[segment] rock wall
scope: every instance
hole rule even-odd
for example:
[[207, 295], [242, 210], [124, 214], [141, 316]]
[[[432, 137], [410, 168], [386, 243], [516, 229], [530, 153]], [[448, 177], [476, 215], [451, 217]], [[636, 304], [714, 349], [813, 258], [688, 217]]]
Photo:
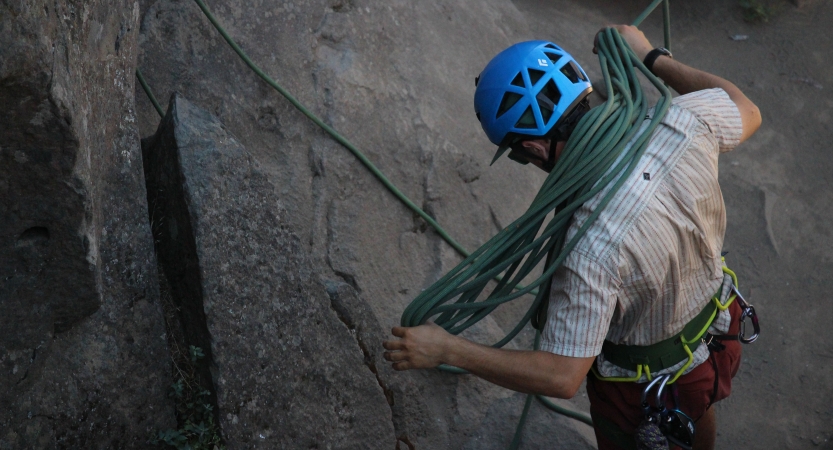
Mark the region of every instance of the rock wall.
[[[160, 0], [143, 2], [139, 66], [160, 99], [175, 91], [214, 114], [262, 165], [262, 170], [275, 187], [277, 202], [286, 212], [287, 226], [301, 237], [299, 251], [309, 252], [314, 268], [327, 287], [333, 303], [356, 336], [387, 394], [399, 448], [506, 448], [512, 437], [525, 397], [470, 377], [459, 377], [432, 371], [395, 374], [381, 358], [381, 343], [410, 300], [460, 259], [458, 255], [380, 185], [361, 164], [246, 68], [191, 1]], [[507, 2], [304, 1], [290, 3], [215, 1], [208, 4], [232, 36], [268, 73], [356, 144], [408, 195], [437, 218], [471, 250], [524, 211], [544, 177], [504, 161], [487, 170], [493, 149], [480, 130], [470, 104], [475, 76], [495, 53], [516, 40], [533, 37], [522, 33], [524, 16]], [[547, 448], [561, 444], [575, 448], [588, 447], [584, 426], [537, 409], [524, 435], [525, 448]], [[494, 342], [513, 326], [522, 305], [501, 309], [469, 334], [480, 342]], [[159, 120], [142, 91], [137, 92], [142, 135], [152, 135]], [[530, 344], [532, 334], [528, 329], [515, 345], [520, 349]], [[547, 435], [530, 431], [548, 429]]]
[[146, 213], [143, 176], [133, 94], [133, 73], [136, 61], [139, 8], [134, 1], [0, 1], [0, 448], [145, 448], [155, 429], [173, 426], [173, 407], [164, 392], [170, 383], [164, 324], [160, 311], [155, 262]]
[[[192, 257], [217, 262], [230, 241], [241, 243], [232, 274], [221, 263], [177, 272], [181, 255], [165, 255], [167, 279], [196, 283], [178, 294], [188, 339], [208, 349], [217, 415], [230, 447], [330, 445], [334, 447], [504, 448], [511, 439], [524, 397], [475, 379], [428, 371], [395, 374], [381, 358], [381, 344], [409, 301], [461, 258], [423, 223], [399, 203], [348, 153], [248, 71], [190, 0], [72, 0], [64, 2], [0, 0], [0, 448], [148, 448], [155, 431], [175, 427], [174, 406], [166, 394], [171, 378], [138, 137], [154, 135], [159, 119], [142, 92], [135, 91], [133, 72], [138, 62], [160, 99], [177, 90], [219, 119], [210, 119], [217, 147], [251, 154], [219, 165], [197, 160], [210, 174], [191, 173], [215, 188], [190, 191], [190, 206], [200, 219], [180, 229], [193, 237]], [[572, 50], [594, 81], [601, 75], [589, 51], [593, 36], [602, 23], [629, 23], [646, 2], [446, 1], [303, 0], [291, 2], [216, 0], [209, 4], [232, 35], [265, 70], [362, 149], [402, 189], [471, 250], [524, 211], [543, 177], [503, 160], [487, 168], [493, 146], [486, 141], [471, 110], [473, 77], [496, 52], [521, 39], [549, 38]], [[796, 448], [829, 445], [833, 377], [826, 368], [831, 309], [826, 306], [830, 267], [830, 160], [827, 156], [833, 75], [827, 58], [833, 43], [824, 31], [833, 16], [831, 3], [817, 2], [774, 13], [770, 26], [745, 24], [735, 4], [711, 0], [672, 6], [676, 57], [735, 81], [763, 109], [764, 128], [738, 151], [722, 157], [721, 177], [728, 208], [730, 261], [762, 317], [764, 336], [746, 352], [733, 397], [717, 406], [722, 419], [718, 445]], [[587, 448], [589, 429], [535, 407], [522, 437], [523, 448]], [[524, 305], [507, 305], [469, 331], [468, 337], [488, 344], [512, 327]], [[658, 20], [649, 19], [643, 27], [656, 43], [661, 35]], [[328, 343], [338, 358], [305, 357]], [[532, 336], [528, 329], [510, 347], [527, 348]], [[277, 300], [260, 308], [248, 307], [271, 295]], [[211, 202], [217, 192], [235, 201]], [[571, 406], [587, 409], [580, 395]], [[257, 289], [239, 284], [249, 277]], [[231, 174], [237, 185], [221, 184]]]
[[279, 207], [275, 190], [248, 151], [210, 113], [175, 95], [156, 135], [143, 142], [148, 198], [159, 257], [184, 326], [187, 341], [206, 350], [213, 390], [223, 437], [228, 448], [391, 448], [395, 445], [390, 408], [372, 366], [344, 323], [340, 321], [297, 236], [287, 228], [286, 212]]

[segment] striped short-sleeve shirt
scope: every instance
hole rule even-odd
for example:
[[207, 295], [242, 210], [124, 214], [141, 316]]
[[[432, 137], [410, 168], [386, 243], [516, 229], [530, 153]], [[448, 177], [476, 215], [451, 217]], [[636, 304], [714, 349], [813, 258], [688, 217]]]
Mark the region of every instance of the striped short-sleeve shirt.
[[[574, 357], [598, 356], [597, 366], [603, 376], [620, 376], [628, 373], [606, 361], [600, 354], [604, 340], [630, 345], [647, 345], [661, 341], [676, 334], [701, 311], [723, 282], [721, 252], [726, 224], [725, 208], [718, 180], [718, 155], [738, 146], [742, 130], [741, 116], [736, 106], [723, 89], [709, 89], [674, 98], [668, 113], [654, 132], [637, 167], [554, 275], [546, 326], [543, 332], [542, 349], [556, 354]], [[607, 188], [585, 203], [574, 215], [567, 237], [571, 238], [595, 209], [606, 192]], [[714, 325], [722, 333], [728, 328], [729, 314], [725, 311]], [[699, 346], [692, 369], [708, 357], [706, 346]]]

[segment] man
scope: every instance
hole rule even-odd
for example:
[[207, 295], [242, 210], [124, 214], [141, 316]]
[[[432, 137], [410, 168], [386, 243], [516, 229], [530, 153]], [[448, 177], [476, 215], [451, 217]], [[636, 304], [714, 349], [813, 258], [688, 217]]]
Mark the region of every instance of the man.
[[[552, 278], [550, 302], [540, 351], [513, 351], [484, 346], [450, 334], [434, 323], [411, 328], [393, 327], [392, 334], [401, 339], [384, 342], [385, 356], [396, 370], [431, 368], [443, 363], [459, 367], [493, 383], [516, 391], [571, 399], [585, 378], [600, 449], [625, 448], [633, 444], [633, 434], [643, 417], [638, 404], [644, 383], [606, 381], [606, 377], [634, 377], [634, 372], [611, 363], [611, 355], [602, 348], [648, 346], [674, 338], [695, 321], [723, 284], [721, 250], [725, 228], [725, 209], [717, 179], [718, 154], [731, 150], [756, 132], [761, 122], [759, 110], [735, 85], [722, 78], [694, 69], [674, 60], [666, 49], [655, 49], [637, 27], [618, 25], [616, 29], [650, 70], [680, 94], [653, 135], [640, 164]], [[510, 158], [548, 170], [557, 162], [572, 127], [585, 109], [582, 101], [589, 91], [583, 88], [563, 105], [546, 92], [532, 92], [533, 99], [502, 98], [491, 103], [509, 115], [512, 100], [530, 105], [533, 114], [523, 111], [502, 125], [497, 123], [502, 116], [487, 110], [489, 101], [477, 101], [485, 82], [494, 90], [494, 81], [485, 79], [498, 58], [504, 66], [514, 59], [520, 67], [532, 53], [557, 49], [570, 65], [573, 59], [555, 45], [537, 46], [533, 49], [515, 46], [497, 56], [481, 75], [475, 99], [479, 119], [490, 139], [501, 146], [496, 157], [511, 147]], [[739, 342], [726, 341], [714, 351], [702, 344], [693, 352], [693, 361], [676, 383], [681, 409], [696, 421], [695, 449], [713, 449], [716, 431], [713, 403], [728, 396], [740, 357]], [[709, 331], [714, 334], [736, 334], [738, 307], [734, 306], [718, 314]], [[596, 203], [592, 198], [574, 214], [570, 235], [589, 217]], [[678, 359], [650, 371], [655, 376], [675, 373], [686, 361]], [[586, 81], [583, 71], [571, 65], [573, 74]], [[564, 60], [554, 57], [553, 65], [563, 68]], [[516, 87], [524, 84], [505, 76]], [[556, 120], [542, 120], [550, 112]], [[522, 92], [510, 86], [506, 92]]]

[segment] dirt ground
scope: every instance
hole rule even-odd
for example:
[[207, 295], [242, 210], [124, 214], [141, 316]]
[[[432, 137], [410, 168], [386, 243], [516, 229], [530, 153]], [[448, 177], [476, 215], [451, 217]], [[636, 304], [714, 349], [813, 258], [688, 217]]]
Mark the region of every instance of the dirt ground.
[[[672, 50], [677, 60], [732, 80], [761, 108], [763, 125], [754, 137], [720, 160], [720, 180], [729, 218], [725, 247], [728, 264], [739, 274], [741, 289], [760, 314], [763, 330], [759, 341], [744, 349], [743, 364], [735, 379], [732, 397], [718, 404], [719, 430], [717, 448], [833, 448], [833, 353], [828, 346], [833, 339], [831, 296], [833, 257], [830, 222], [833, 217], [833, 162], [830, 152], [833, 99], [833, 38], [828, 28], [833, 18], [833, 2], [817, 1], [803, 2], [800, 7], [788, 2], [769, 2], [774, 7], [767, 23], [747, 23], [736, 1], [672, 2]], [[645, 7], [642, 1], [593, 1], [548, 3], [526, 0], [514, 2], [529, 17], [531, 26], [544, 37], [560, 34], [554, 24], [575, 15], [586, 23], [597, 17], [599, 22], [628, 23]], [[654, 14], [642, 27], [654, 44], [662, 45], [661, 14]], [[586, 27], [576, 30], [589, 43], [595, 29]], [[578, 53], [583, 62], [590, 55]]]

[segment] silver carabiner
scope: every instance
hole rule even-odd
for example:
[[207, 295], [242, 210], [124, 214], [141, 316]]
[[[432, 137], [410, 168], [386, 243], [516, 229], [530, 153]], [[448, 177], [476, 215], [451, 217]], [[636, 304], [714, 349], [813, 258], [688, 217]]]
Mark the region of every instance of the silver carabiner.
[[[665, 384], [670, 379], [669, 375], [655, 376], [647, 385], [642, 392], [641, 399], [641, 407], [644, 418], [647, 421], [654, 424], [658, 424], [663, 418], [663, 413], [667, 414], [665, 405], [661, 400], [661, 393]], [[652, 406], [648, 397], [651, 391], [658, 382], [660, 386], [657, 392], [656, 400]]]
[[[737, 296], [737, 300], [742, 310], [740, 318], [740, 328], [738, 336], [739, 341], [744, 344], [750, 344], [756, 341], [760, 333], [760, 325], [753, 305], [749, 304], [743, 297], [737, 289], [737, 288], [733, 286], [733, 291]], [[754, 333], [750, 337], [746, 338], [746, 332], [745, 323], [746, 318], [751, 318]]]
[[660, 376], [660, 384], [657, 390], [655, 403], [657, 408], [659, 408], [661, 413], [666, 410], [665, 402], [663, 398], [663, 394], [668, 382], [672, 378], [672, 374], [668, 374]]
[[665, 386], [664, 385], [663, 379], [666, 376], [658, 376], [649, 382], [643, 391], [641, 397], [641, 403], [644, 405], [650, 405], [648, 402], [648, 395], [650, 390], [658, 383], [663, 382], [661, 386]]

